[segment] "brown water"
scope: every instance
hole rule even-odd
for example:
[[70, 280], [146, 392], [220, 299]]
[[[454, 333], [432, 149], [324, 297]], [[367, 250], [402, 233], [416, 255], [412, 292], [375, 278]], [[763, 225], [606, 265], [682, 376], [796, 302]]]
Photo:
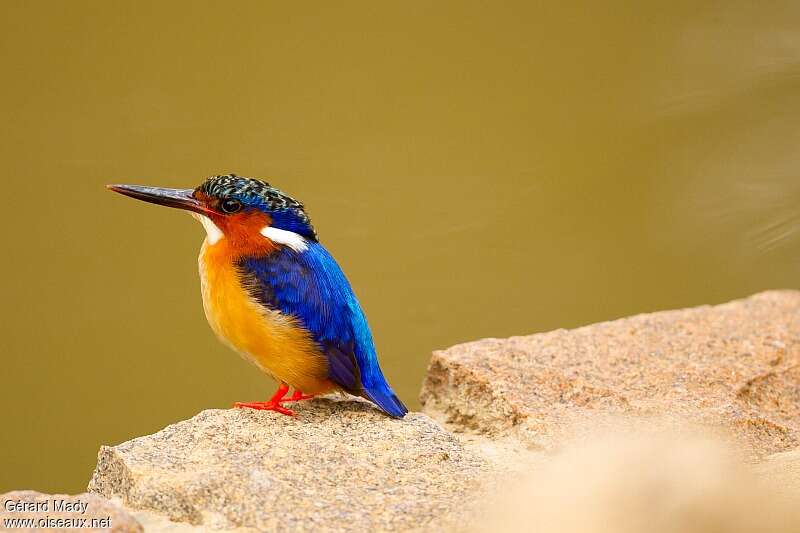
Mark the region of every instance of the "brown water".
[[150, 432], [209, 407], [227, 408], [233, 401], [263, 399], [273, 384], [215, 340], [203, 318], [195, 264], [203, 230], [185, 214], [108, 194], [104, 183], [123, 182], [189, 187], [211, 174], [229, 171], [263, 177], [305, 202], [323, 241], [338, 258], [359, 294], [373, 328], [384, 369], [404, 400], [413, 406], [431, 350], [482, 337], [533, 333], [666, 308], [721, 302], [767, 288], [797, 287], [800, 276], [800, 5], [796, 2], [644, 2], [512, 4], [480, 2], [326, 3], [300, 8], [280, 3], [97, 2], [3, 2], [0, 6], [2, 218], [2, 435], [0, 442], [0, 491], [16, 488], [77, 492], [86, 486], [98, 447]]

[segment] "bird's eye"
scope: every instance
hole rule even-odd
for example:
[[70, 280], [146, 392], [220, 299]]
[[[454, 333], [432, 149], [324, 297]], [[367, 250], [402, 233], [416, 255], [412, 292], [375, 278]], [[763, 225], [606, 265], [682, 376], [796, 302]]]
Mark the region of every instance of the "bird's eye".
[[226, 199], [221, 202], [220, 206], [223, 212], [229, 214], [235, 213], [241, 210], [242, 206], [241, 201], [234, 199]]

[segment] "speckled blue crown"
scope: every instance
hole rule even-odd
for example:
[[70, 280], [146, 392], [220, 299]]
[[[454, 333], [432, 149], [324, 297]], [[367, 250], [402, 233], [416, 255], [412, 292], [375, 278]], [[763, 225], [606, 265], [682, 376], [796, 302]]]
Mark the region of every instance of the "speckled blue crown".
[[245, 177], [234, 174], [224, 174], [210, 177], [196, 189], [210, 196], [222, 199], [236, 199], [242, 202], [245, 206], [258, 209], [270, 215], [273, 220], [273, 226], [291, 231], [317, 241], [317, 235], [306, 212], [302, 203], [264, 181], [256, 178]]

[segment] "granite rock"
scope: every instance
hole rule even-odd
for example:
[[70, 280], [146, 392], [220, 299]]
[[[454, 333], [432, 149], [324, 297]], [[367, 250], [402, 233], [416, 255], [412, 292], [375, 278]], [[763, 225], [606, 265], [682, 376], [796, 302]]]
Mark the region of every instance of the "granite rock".
[[493, 437], [510, 436], [535, 449], [551, 449], [565, 438], [565, 433], [585, 425], [594, 425], [605, 416], [679, 417], [721, 428], [738, 438], [756, 459], [797, 447], [800, 427], [800, 291], [771, 291], [722, 305], [652, 313], [578, 328], [504, 339], [485, 339], [434, 352], [420, 397], [425, 411], [459, 431], [481, 432]]
[[273, 531], [389, 531], [423, 528], [437, 518], [458, 509], [474, 492], [489, 469], [488, 462], [424, 414], [412, 413], [402, 420], [391, 419], [364, 402], [322, 398], [297, 405], [295, 417], [248, 409], [207, 410], [149, 436], [140, 437], [113, 447], [102, 447], [89, 490], [110, 498], [115, 496], [131, 509], [156, 512], [173, 520], [210, 528], [250, 528]]

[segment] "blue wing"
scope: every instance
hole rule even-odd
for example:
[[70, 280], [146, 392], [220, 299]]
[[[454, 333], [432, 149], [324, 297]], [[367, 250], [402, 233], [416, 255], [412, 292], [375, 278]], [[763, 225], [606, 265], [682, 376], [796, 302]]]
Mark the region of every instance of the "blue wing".
[[239, 263], [240, 271], [251, 293], [261, 304], [296, 318], [312, 335], [328, 359], [328, 377], [349, 392], [366, 397], [392, 416], [402, 417], [407, 411], [386, 381], [379, 367], [371, 333], [362, 309], [345, 275], [328, 251], [319, 242], [308, 242], [308, 249], [300, 253], [285, 247], [267, 256], [243, 258]]

